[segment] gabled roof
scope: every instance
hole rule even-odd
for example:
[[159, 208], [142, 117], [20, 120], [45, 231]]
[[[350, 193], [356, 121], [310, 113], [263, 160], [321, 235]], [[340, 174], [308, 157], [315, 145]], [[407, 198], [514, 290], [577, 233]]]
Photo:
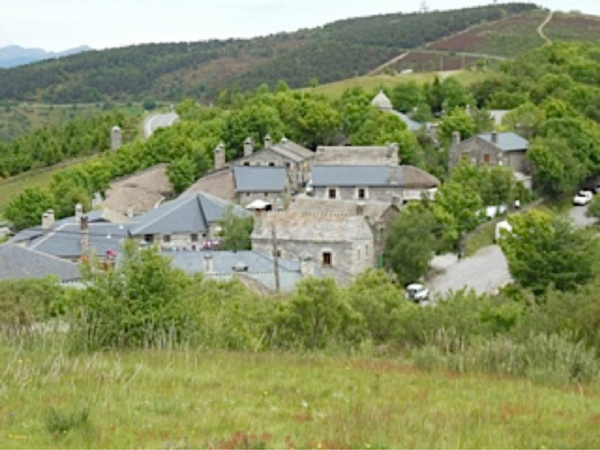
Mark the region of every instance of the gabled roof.
[[[82, 255], [80, 225], [77, 223], [64, 223], [31, 243], [28, 248], [51, 255], [64, 258], [76, 258]], [[123, 242], [128, 236], [128, 224], [94, 223], [89, 223], [89, 243], [90, 249], [94, 251], [99, 255], [105, 255], [108, 251], [117, 252], [119, 251]]]
[[396, 111], [391, 111], [392, 113], [396, 115], [407, 125], [407, 129], [410, 131], [417, 131], [423, 128], [424, 128], [425, 125], [416, 121], [412, 119], [407, 115], [403, 113]]
[[358, 239], [373, 238], [372, 231], [363, 216], [340, 214], [314, 214], [288, 212], [275, 212], [263, 214], [261, 218], [255, 219], [255, 225], [252, 235], [252, 239], [272, 239], [272, 227], [276, 227], [277, 239], [281, 241], [334, 242], [346, 242]]
[[373, 187], [380, 186], [391, 186], [390, 177], [392, 170], [395, 170], [397, 175], [397, 185], [401, 185], [401, 171], [399, 166], [370, 166], [362, 165], [358, 166], [344, 165], [320, 165], [312, 167], [312, 185], [316, 187], [330, 186], [333, 187], [344, 187], [367, 186]]
[[285, 190], [286, 180], [286, 170], [284, 167], [272, 166], [233, 166], [236, 192], [281, 192]]
[[[272, 257], [255, 251], [213, 251], [181, 252], [165, 251], [160, 254], [171, 259], [171, 265], [189, 273], [202, 273], [210, 277], [221, 279], [228, 279], [234, 275], [233, 266], [241, 263], [248, 268], [244, 274], [271, 290], [275, 290], [275, 277], [274, 262]], [[280, 288], [285, 291], [292, 290], [303, 277], [300, 270], [300, 263], [278, 257]], [[212, 259], [213, 273], [205, 274], [205, 256], [210, 256]], [[318, 272], [314, 275], [319, 276]]]
[[0, 279], [41, 278], [52, 275], [56, 276], [62, 281], [74, 281], [81, 278], [81, 273], [77, 264], [62, 260], [54, 256], [49, 255], [20, 246], [11, 244], [0, 245]]
[[313, 157], [314, 156], [314, 152], [294, 142], [290, 141], [286, 139], [282, 139], [282, 140], [272, 146], [274, 151], [284, 151], [288, 153], [294, 154], [302, 160]]
[[[226, 211], [232, 204], [216, 197], [203, 193], [193, 195], [184, 195], [175, 200], [166, 203], [136, 218], [136, 225], [131, 228], [131, 235], [157, 234], [200, 233], [207, 232], [210, 224], [218, 222], [222, 220]], [[233, 206], [235, 214], [246, 216], [250, 214], [239, 206]]]
[[500, 133], [497, 133], [497, 141], [495, 144], [492, 140], [492, 133], [486, 133], [477, 135], [477, 137], [495, 146], [504, 152], [520, 151], [524, 151], [528, 149], [529, 145], [529, 141], [525, 139], [513, 132], [504, 132]]

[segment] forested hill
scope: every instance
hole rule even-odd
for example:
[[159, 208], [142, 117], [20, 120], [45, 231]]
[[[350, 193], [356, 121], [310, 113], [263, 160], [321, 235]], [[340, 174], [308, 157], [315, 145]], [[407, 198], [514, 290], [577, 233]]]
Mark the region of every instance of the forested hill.
[[48, 103], [73, 103], [140, 99], [146, 97], [174, 101], [186, 96], [214, 97], [219, 90], [236, 86], [242, 89], [253, 88], [263, 83], [273, 84], [284, 78], [292, 88], [307, 86], [315, 80], [324, 83], [364, 74], [401, 53], [405, 49], [412, 49], [440, 39], [484, 22], [494, 21], [537, 8], [529, 3], [512, 3], [450, 11], [438, 11], [425, 14], [392, 14], [338, 21], [321, 27], [245, 40], [238, 39], [189, 43], [150, 44], [98, 51], [92, 51], [58, 60], [37, 63], [12, 69], [0, 70], [0, 101], [32, 101]]

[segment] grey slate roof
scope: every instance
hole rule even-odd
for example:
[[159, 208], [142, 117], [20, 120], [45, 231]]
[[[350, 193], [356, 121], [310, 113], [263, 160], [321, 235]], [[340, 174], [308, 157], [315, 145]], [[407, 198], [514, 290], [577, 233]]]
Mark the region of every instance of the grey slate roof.
[[[82, 256], [81, 243], [81, 236], [80, 225], [76, 223], [65, 223], [49, 231], [43, 236], [32, 242], [28, 247], [36, 251], [63, 258], [76, 258]], [[94, 223], [89, 223], [89, 241], [90, 249], [94, 250], [97, 254], [103, 256], [109, 251], [119, 252], [123, 242], [128, 236], [128, 224]]]
[[[373, 187], [380, 186], [391, 186], [390, 182], [391, 166], [374, 166], [358, 165], [354, 166], [348, 165], [315, 165], [312, 169], [312, 185], [316, 187], [330, 186], [333, 187], [344, 187], [367, 186]], [[397, 183], [400, 187], [402, 183], [402, 172], [399, 165], [395, 167], [397, 174]]]
[[286, 176], [286, 170], [284, 167], [272, 166], [233, 166], [236, 192], [281, 192], [285, 190]]
[[424, 124], [418, 122], [412, 119], [407, 115], [403, 113], [395, 111], [391, 111], [396, 115], [407, 125], [407, 129], [414, 132], [417, 131], [421, 130], [424, 126]]
[[[248, 267], [248, 272], [243, 272], [271, 290], [275, 290], [275, 275], [273, 258], [267, 255], [253, 251], [241, 251], [237, 252], [227, 251], [163, 251], [162, 255], [171, 259], [171, 265], [188, 273], [205, 273], [205, 256], [212, 256], [213, 273], [204, 275], [225, 280], [233, 276], [233, 266], [240, 263]], [[300, 262], [279, 258], [278, 262], [279, 266], [280, 284], [281, 289], [286, 291], [292, 290], [303, 277], [300, 271]], [[319, 276], [318, 272], [314, 275]]]
[[51, 275], [55, 275], [62, 281], [74, 281], [81, 279], [81, 273], [79, 268], [76, 264], [62, 260], [56, 257], [35, 251], [21, 246], [10, 244], [0, 245], [0, 279], [41, 278]]
[[[218, 222], [222, 220], [227, 209], [232, 204], [226, 201], [204, 193], [193, 195], [184, 195], [175, 200], [166, 203], [136, 218], [136, 225], [131, 228], [131, 235], [153, 234], [203, 233], [208, 231], [210, 224]], [[249, 212], [239, 206], [235, 205], [233, 210], [235, 214], [242, 216], [249, 216]]]
[[303, 160], [314, 156], [314, 152], [292, 141], [288, 140], [282, 140], [271, 147], [276, 151], [285, 150], [288, 154], [291, 153]]
[[494, 144], [492, 141], [492, 133], [487, 133], [476, 135], [481, 139], [485, 141], [494, 145], [504, 152], [521, 151], [525, 151], [529, 146], [529, 142], [525, 139], [513, 132], [505, 132], [501, 133], [497, 133], [497, 143]]

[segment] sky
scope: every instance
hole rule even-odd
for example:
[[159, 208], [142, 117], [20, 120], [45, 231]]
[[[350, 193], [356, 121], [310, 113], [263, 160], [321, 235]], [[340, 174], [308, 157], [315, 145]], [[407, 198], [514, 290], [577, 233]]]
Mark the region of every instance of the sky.
[[[197, 41], [214, 38], [240, 37], [245, 38], [324, 25], [333, 21], [352, 17], [401, 12], [414, 12], [420, 8], [422, 0], [166, 0], [2, 0], [0, 7], [0, 47], [15, 45], [31, 48], [42, 48], [49, 51], [59, 51], [83, 45], [98, 49], [152, 42], [166, 42]], [[565, 11], [576, 9], [584, 13], [600, 15], [600, 0], [580, 0], [572, 4], [563, 0], [539, 0], [534, 3], [547, 8]], [[452, 9], [490, 4], [493, 0], [426, 0], [430, 9]]]

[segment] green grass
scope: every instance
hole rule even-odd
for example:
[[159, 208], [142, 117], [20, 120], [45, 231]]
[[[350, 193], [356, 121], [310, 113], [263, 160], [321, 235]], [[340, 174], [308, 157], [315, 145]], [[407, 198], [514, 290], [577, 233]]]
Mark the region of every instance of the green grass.
[[468, 238], [465, 243], [465, 252], [466, 256], [472, 256], [479, 250], [490, 245], [494, 245], [495, 231], [496, 224], [503, 218], [499, 218], [488, 222], [482, 225], [473, 232]]
[[444, 371], [423, 372], [400, 360], [271, 354], [233, 353], [202, 351], [138, 351], [72, 356], [56, 351], [16, 350], [6, 345], [0, 347], [0, 430], [0, 448], [389, 448], [599, 448], [600, 394], [598, 384], [579, 388], [552, 388], [539, 386], [523, 380], [482, 376], [460, 376]]
[[23, 192], [28, 188], [35, 187], [45, 187], [49, 186], [55, 173], [67, 167], [82, 162], [90, 157], [86, 157], [73, 160], [47, 168], [27, 172], [23, 174], [0, 181], [0, 218], [5, 205], [10, 202], [13, 197]]
[[[427, 72], [421, 73], [390, 75], [379, 75], [358, 77], [331, 83], [321, 85], [314, 88], [308, 88], [304, 90], [310, 90], [314, 92], [323, 94], [331, 98], [339, 98], [346, 89], [356, 87], [360, 87], [368, 91], [373, 91], [383, 88], [391, 88], [397, 84], [402, 82], [415, 81], [421, 83], [432, 82], [437, 74], [439, 77], [439, 72]], [[463, 71], [453, 71], [449, 72], [444, 72], [444, 76], [455, 76], [465, 84], [470, 84], [485, 78], [487, 74], [479, 72]]]

